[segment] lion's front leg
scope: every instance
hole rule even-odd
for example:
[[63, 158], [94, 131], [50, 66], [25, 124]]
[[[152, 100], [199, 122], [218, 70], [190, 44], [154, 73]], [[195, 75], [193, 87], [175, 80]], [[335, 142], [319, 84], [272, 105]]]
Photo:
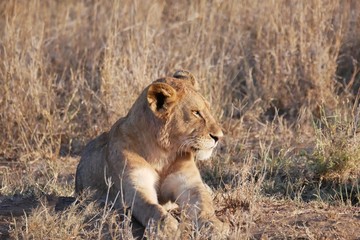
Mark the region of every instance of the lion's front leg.
[[186, 211], [186, 215], [194, 221], [198, 223], [202, 226], [207, 223], [212, 224], [215, 229], [222, 231], [226, 227], [215, 215], [212, 198], [202, 181], [200, 174], [193, 160], [194, 159], [182, 157], [182, 159], [178, 159], [171, 169], [171, 173], [165, 178], [161, 186], [160, 192], [163, 199], [176, 202], [182, 210]]
[[[168, 235], [174, 235], [177, 230], [178, 224], [177, 220], [173, 217], [159, 204], [157, 194], [157, 189], [158, 175], [146, 162], [138, 161], [129, 162], [124, 166], [125, 170], [120, 173], [116, 172], [109, 172], [109, 176], [118, 176], [118, 178], [113, 180], [115, 185], [111, 188], [112, 196], [118, 195], [117, 202], [124, 207], [128, 207], [131, 208], [132, 214], [145, 228], [152, 220]], [[117, 166], [111, 169], [121, 169]]]

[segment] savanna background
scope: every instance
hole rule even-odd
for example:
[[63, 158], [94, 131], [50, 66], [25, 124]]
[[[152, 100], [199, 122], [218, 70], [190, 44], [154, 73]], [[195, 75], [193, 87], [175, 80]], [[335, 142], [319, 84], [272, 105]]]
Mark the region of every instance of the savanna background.
[[[287, 0], [169, 1], [43, 0], [7, 0], [0, 3], [0, 239], [128, 239], [132, 237], [129, 218], [109, 209], [98, 208], [94, 202], [80, 207], [72, 204], [64, 210], [56, 212], [52, 203], [61, 196], [74, 196], [74, 176], [80, 153], [87, 141], [108, 129], [117, 119], [125, 114], [144, 87], [159, 77], [170, 75], [177, 69], [188, 69], [199, 78], [202, 94], [211, 102], [214, 113], [222, 124], [226, 136], [210, 162], [198, 164], [204, 180], [212, 189], [218, 217], [231, 225], [230, 239], [360, 239], [360, 105], [360, 1], [322, 0], [294, 1]], [[197, 230], [191, 233], [193, 239], [209, 238], [206, 231]], [[146, 235], [151, 239], [157, 237], [149, 230]]]

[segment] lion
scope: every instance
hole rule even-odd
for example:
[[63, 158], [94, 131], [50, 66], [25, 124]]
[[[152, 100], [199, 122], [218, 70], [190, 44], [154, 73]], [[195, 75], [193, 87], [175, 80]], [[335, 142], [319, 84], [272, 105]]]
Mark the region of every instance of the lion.
[[[202, 180], [194, 160], [205, 160], [209, 158], [223, 135], [222, 129], [210, 112], [210, 105], [199, 92], [197, 80], [189, 71], [179, 70], [174, 73], [172, 77], [160, 78], [152, 83], [142, 92], [125, 117], [119, 119], [109, 130], [88, 143], [84, 150], [77, 168], [76, 175], [75, 192], [79, 194], [86, 189], [95, 190], [95, 195], [99, 198], [106, 195], [120, 207], [131, 207], [133, 217], [146, 227], [152, 221], [159, 224], [164, 232], [174, 235], [178, 228], [178, 221], [162, 206], [169, 201], [176, 203], [180, 209], [185, 211], [186, 215], [201, 226], [205, 224], [219, 230], [225, 225], [215, 216], [211, 195]], [[111, 186], [108, 188], [109, 180], [111, 178]]]

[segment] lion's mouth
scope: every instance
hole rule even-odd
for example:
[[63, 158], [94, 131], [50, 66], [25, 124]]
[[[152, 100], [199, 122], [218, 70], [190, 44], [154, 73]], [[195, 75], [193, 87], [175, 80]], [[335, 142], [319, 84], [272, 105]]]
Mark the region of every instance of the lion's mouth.
[[214, 147], [204, 148], [191, 147], [191, 150], [196, 151], [194, 152], [199, 151], [208, 151], [214, 149]]
[[205, 140], [197, 142], [196, 142], [191, 146], [189, 146], [189, 148], [195, 155], [195, 159], [200, 160], [205, 160], [209, 159], [212, 154], [213, 151], [217, 144], [217, 142], [203, 141]]
[[191, 146], [190, 144], [189, 149], [193, 152], [197, 154], [201, 152], [212, 152], [217, 145], [217, 142], [213, 141], [199, 140], [200, 141], [195, 141]]
[[199, 148], [191, 147], [191, 150], [195, 151], [195, 152], [199, 150]]

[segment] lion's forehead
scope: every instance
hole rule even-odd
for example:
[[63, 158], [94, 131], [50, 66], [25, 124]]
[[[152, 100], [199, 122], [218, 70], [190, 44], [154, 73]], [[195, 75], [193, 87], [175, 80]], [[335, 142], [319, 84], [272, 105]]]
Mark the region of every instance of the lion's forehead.
[[168, 84], [172, 86], [176, 91], [178, 95], [178, 100], [179, 100], [177, 109], [182, 109], [182, 113], [184, 120], [188, 119], [192, 111], [198, 111], [202, 112], [203, 116], [209, 121], [214, 121], [212, 112], [211, 111], [211, 105], [204, 96], [187, 81], [171, 77], [161, 78], [156, 80], [155, 82], [163, 82]]
[[182, 99], [183, 105], [187, 108], [194, 108], [190, 110], [199, 110], [199, 111], [203, 110], [210, 111], [210, 105], [209, 103], [199, 92], [195, 91], [189, 91]]

